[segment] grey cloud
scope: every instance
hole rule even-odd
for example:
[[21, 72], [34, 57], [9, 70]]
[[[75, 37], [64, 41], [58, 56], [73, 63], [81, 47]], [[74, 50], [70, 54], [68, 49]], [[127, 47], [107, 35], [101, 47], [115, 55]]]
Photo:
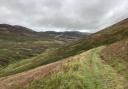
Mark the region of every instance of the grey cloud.
[[45, 30], [56, 30], [60, 31], [69, 30], [78, 30], [94, 32], [99, 30], [105, 27], [117, 22], [118, 21], [128, 17], [128, 10], [127, 12], [128, 6], [128, 1], [126, 0], [87, 0], [89, 1], [85, 0], [0, 0], [0, 13], [1, 11], [0, 18], [0, 23], [4, 23], [21, 25], [26, 26], [38, 31]]

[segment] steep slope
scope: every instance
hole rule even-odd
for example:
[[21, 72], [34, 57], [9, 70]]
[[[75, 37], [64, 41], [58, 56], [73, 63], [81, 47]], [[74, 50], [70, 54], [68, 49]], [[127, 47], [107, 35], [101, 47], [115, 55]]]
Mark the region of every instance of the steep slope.
[[[127, 89], [128, 85], [127, 79], [122, 75], [117, 72], [117, 70], [110, 65], [104, 60], [100, 57], [103, 49], [107, 47], [97, 47], [99, 48], [95, 48], [72, 57], [70, 57], [62, 61], [60, 61], [53, 63], [25, 72], [10, 76], [6, 78], [6, 77], [1, 79], [0, 82], [0, 88], [3, 89]], [[22, 78], [22, 79], [19, 78], [23, 77]], [[31, 77], [30, 75], [31, 73]]]
[[[111, 67], [112, 60], [111, 63], [107, 63], [106, 60], [104, 60], [100, 57], [102, 52], [102, 49], [104, 49], [104, 47], [98, 47], [100, 48], [96, 48], [84, 53], [80, 54], [80, 55], [73, 58], [72, 57], [72, 61], [69, 61], [62, 65], [58, 70], [54, 71], [53, 71], [48, 75], [44, 77], [33, 80], [31, 83], [29, 83], [25, 89], [127, 89], [128, 87], [128, 79], [126, 78], [127, 72], [124, 72], [128, 70], [126, 70], [121, 71], [125, 74], [123, 74], [117, 70], [121, 69], [120, 68], [120, 66], [116, 66], [116, 68], [112, 66]], [[115, 63], [120, 63], [119, 61]], [[128, 68], [128, 66], [127, 65], [126, 69]], [[110, 47], [109, 45], [108, 47]], [[117, 58], [116, 60], [118, 60]], [[124, 64], [126, 64], [125, 62]], [[127, 63], [128, 65], [128, 62]]]
[[128, 39], [124, 39], [124, 40], [114, 43], [110, 45], [103, 49], [101, 55], [102, 59], [106, 61], [106, 63], [107, 63], [113, 67], [118, 73], [122, 75], [128, 80], [128, 69], [127, 71], [128, 67]]
[[101, 31], [90, 35], [84, 38], [82, 38], [82, 39], [71, 44], [61, 48], [53, 50], [53, 51], [50, 50], [45, 53], [41, 54], [36, 57], [15, 63], [8, 66], [0, 71], [0, 76], [3, 77], [1, 76], [6, 76], [12, 74], [18, 73], [24, 71], [34, 68], [38, 66], [44, 65], [49, 63], [54, 62], [58, 60], [60, 60], [67, 57], [75, 55], [88, 50], [92, 48], [94, 48], [102, 45], [106, 45], [116, 42], [120, 40], [122, 40], [126, 38], [128, 38], [128, 19], [126, 19], [116, 24]]
[[54, 63], [53, 63], [43, 66], [39, 67], [29, 71], [25, 72], [19, 73], [15, 75], [10, 76], [3, 78], [0, 79], [0, 89], [17, 89], [15, 88], [19, 89], [23, 89], [24, 86], [25, 88], [25, 85], [32, 81], [34, 79], [38, 78], [42, 76], [46, 76], [46, 75], [50, 73], [48, 72], [54, 71], [57, 67], [63, 63], [63, 61], [59, 61]]
[[[75, 61], [75, 59], [67, 63], [62, 66], [59, 71], [55, 71], [50, 74], [46, 77], [41, 79], [40, 78], [35, 80], [30, 84], [28, 85], [27, 89], [35, 89], [33, 88], [39, 89], [74, 89], [125, 89], [127, 87], [128, 83], [126, 79], [121, 75], [116, 72], [110, 65], [106, 64], [105, 65], [105, 61], [101, 60], [100, 55], [100, 51], [102, 48], [91, 49], [86, 55], [79, 55], [79, 56]], [[53, 81], [55, 83], [52, 85]], [[37, 87], [38, 85], [38, 88]]]

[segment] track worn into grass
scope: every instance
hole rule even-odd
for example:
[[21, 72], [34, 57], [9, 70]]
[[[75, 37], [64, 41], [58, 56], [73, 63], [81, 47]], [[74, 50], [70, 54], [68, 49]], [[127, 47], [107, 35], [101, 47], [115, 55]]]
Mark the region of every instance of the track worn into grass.
[[102, 47], [100, 48], [96, 48], [91, 50], [89, 56], [88, 54], [88, 58], [85, 61], [84, 66], [83, 64], [84, 72], [84, 77], [85, 85], [85, 89], [128, 89], [126, 88], [127, 86], [127, 81], [124, 76], [121, 75], [117, 73], [117, 71], [109, 65], [105, 63], [105, 61], [101, 59], [100, 55], [102, 48]]

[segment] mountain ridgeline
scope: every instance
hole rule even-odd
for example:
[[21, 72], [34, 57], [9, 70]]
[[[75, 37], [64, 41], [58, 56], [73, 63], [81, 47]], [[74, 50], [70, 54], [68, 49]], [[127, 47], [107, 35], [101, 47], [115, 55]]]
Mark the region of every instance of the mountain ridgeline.
[[[55, 39], [59, 38], [57, 39], [62, 39], [66, 41], [67, 40], [73, 40], [74, 38], [78, 39], [76, 38], [81, 37], [85, 35], [89, 35], [89, 33], [83, 33], [75, 31], [58, 32], [50, 31], [43, 32], [39, 32], [33, 31], [33, 30], [22, 26], [14, 25], [15, 26], [6, 24], [0, 24], [0, 37], [1, 39], [4, 38], [6, 39], [7, 38], [10, 40], [15, 40], [16, 42], [16, 39], [20, 41], [25, 40], [29, 41], [30, 40], [35, 40], [33, 39], [38, 40], [35, 38], [42, 39]], [[15, 39], [13, 38], [16, 37]], [[23, 39], [24, 38], [26, 39]]]

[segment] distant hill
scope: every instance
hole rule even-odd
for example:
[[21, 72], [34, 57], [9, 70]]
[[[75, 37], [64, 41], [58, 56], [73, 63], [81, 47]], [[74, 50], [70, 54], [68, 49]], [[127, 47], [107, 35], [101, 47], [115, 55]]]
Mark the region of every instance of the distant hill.
[[[0, 24], [0, 65], [5, 65], [11, 62], [12, 62], [23, 59], [29, 58], [37, 55], [47, 50], [47, 49], [56, 48], [66, 45], [76, 40], [77, 40], [85, 35], [85, 34], [78, 32], [49, 32], [51, 31], [43, 32], [37, 32], [25, 27], [16, 25], [12, 26], [13, 25], [4, 24]], [[71, 35], [72, 34], [74, 35]]]
[[0, 38], [6, 38], [14, 40], [13, 36], [14, 37], [16, 37], [18, 39], [19, 36], [19, 40], [24, 40], [22, 39], [26, 37], [26, 41], [28, 38], [28, 40], [33, 39], [38, 39], [36, 38], [41, 39], [58, 39], [62, 40], [61, 39], [66, 41], [67, 40], [72, 40], [76, 39], [85, 35], [89, 35], [89, 33], [83, 33], [75, 31], [63, 32], [48, 31], [44, 32], [39, 32], [33, 31], [33, 30], [22, 26], [14, 25], [14, 26], [6, 24], [0, 24]]
[[21, 26], [14, 25], [14, 26], [6, 24], [0, 24], [0, 34], [3, 35], [1, 34], [8, 35], [14, 35], [19, 36], [17, 35], [29, 36], [30, 33], [31, 35], [37, 33], [32, 30], [25, 27]]

